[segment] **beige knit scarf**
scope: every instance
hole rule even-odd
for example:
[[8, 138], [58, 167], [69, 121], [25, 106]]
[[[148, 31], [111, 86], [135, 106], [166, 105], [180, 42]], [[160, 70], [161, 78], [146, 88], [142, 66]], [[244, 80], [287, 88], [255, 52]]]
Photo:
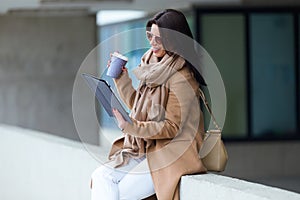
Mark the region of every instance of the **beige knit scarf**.
[[[164, 85], [171, 76], [183, 67], [185, 63], [184, 59], [176, 55], [171, 55], [165, 54], [165, 56], [160, 60], [153, 55], [152, 51], [148, 50], [143, 56], [141, 60], [141, 64], [133, 72], [140, 81], [140, 84], [137, 91], [132, 111], [131, 112], [131, 117], [137, 120], [142, 121], [158, 121], [163, 120], [164, 115], [161, 110], [157, 110], [160, 106], [164, 107], [167, 99], [167, 89]], [[126, 134], [124, 139], [123, 148], [118, 151], [113, 155], [109, 157], [115, 161], [115, 167], [123, 165], [127, 163], [130, 157], [138, 158], [146, 154], [146, 149], [152, 145], [155, 145], [152, 140], [141, 138]], [[149, 105], [151, 106], [149, 110]]]
[[149, 50], [144, 55], [141, 60], [141, 63], [138, 68], [137, 68], [133, 71], [136, 76], [141, 82], [145, 84], [149, 87], [155, 87], [161, 85], [167, 81], [169, 77], [170, 77], [176, 72], [180, 69], [182, 68], [185, 63], [184, 59], [177, 55], [171, 55], [165, 54], [163, 58], [159, 61], [159, 60], [160, 59], [153, 55], [153, 51]]

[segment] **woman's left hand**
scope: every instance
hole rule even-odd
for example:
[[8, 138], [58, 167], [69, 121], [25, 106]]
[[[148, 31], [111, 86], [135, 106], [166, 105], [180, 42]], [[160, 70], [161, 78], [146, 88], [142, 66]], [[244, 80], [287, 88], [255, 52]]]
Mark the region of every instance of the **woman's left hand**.
[[117, 109], [114, 109], [112, 110], [114, 115], [117, 120], [119, 128], [123, 131], [127, 122], [125, 120], [121, 114]]

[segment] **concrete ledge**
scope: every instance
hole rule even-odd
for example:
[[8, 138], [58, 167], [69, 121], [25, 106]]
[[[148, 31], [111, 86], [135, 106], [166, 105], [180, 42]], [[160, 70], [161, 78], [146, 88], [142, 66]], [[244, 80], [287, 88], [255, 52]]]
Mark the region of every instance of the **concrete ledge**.
[[205, 174], [201, 175], [197, 175], [183, 176], [181, 180], [180, 190], [181, 200], [191, 200], [202, 199], [217, 200], [221, 199], [224, 200], [228, 199], [233, 200], [252, 199], [250, 200], [281, 200], [285, 199], [292, 200], [300, 200], [300, 194], [280, 189], [259, 184], [219, 175], [211, 174]]
[[[91, 174], [100, 164], [81, 143], [36, 131], [15, 127], [0, 124], [0, 184], [1, 186], [0, 199], [9, 200], [27, 199], [34, 200], [60, 200], [70, 199], [75, 200], [90, 199], [89, 183]], [[206, 199], [210, 200], [219, 199], [241, 200], [245, 199], [256, 200], [300, 200], [300, 194], [295, 193], [272, 187], [223, 176], [211, 174], [206, 174], [202, 175], [182, 176], [180, 191], [182, 200], [189, 200]], [[105, 148], [97, 146], [90, 146], [89, 150], [93, 150], [93, 152], [99, 152], [99, 156], [103, 156], [102, 160], [104, 160], [107, 154]]]
[[[0, 200], [17, 200], [21, 199], [40, 200], [86, 200], [90, 199], [90, 190], [89, 186], [91, 173], [101, 164], [86, 150], [83, 144], [78, 142], [52, 135], [32, 130], [9, 126], [0, 124], [0, 188]], [[94, 147], [100, 154], [107, 155], [101, 152], [101, 147]]]

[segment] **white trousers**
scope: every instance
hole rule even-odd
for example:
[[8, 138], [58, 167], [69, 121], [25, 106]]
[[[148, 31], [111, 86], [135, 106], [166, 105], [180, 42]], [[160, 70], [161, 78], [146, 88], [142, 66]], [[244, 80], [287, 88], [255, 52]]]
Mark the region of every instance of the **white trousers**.
[[[151, 175], [148, 166], [146, 158], [135, 159], [131, 158], [128, 164], [124, 166], [117, 168], [113, 168], [106, 164], [101, 166], [94, 171], [92, 175], [92, 181], [91, 200], [138, 200], [143, 199], [150, 196], [154, 194], [155, 192]], [[142, 165], [147, 167], [147, 170], [142, 172], [137, 173], [135, 169], [139, 168]]]

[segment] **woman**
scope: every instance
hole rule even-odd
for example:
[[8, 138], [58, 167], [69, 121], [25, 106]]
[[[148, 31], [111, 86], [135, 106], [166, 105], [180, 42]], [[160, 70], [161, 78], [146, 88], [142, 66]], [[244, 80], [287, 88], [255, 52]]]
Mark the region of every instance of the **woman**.
[[[113, 111], [124, 136], [114, 142], [109, 156], [111, 168], [103, 166], [99, 167], [92, 175], [92, 199], [143, 199], [155, 194], [155, 199], [164, 200], [179, 199], [179, 182], [182, 175], [207, 172], [198, 155], [202, 140], [202, 135], [204, 131], [203, 118], [199, 101], [199, 85], [205, 85], [203, 78], [191, 63], [185, 59], [184, 53], [188, 52], [188, 57], [195, 58], [195, 53], [191, 41], [183, 39], [187, 37], [192, 38], [192, 34], [185, 17], [180, 11], [168, 9], [157, 14], [146, 23], [147, 35], [151, 48], [142, 56], [141, 63], [134, 73], [140, 81], [139, 87], [135, 90], [132, 86], [127, 70], [124, 66], [121, 76], [114, 80], [120, 95], [123, 100], [131, 110], [132, 124], [126, 122], [117, 110]], [[146, 162], [148, 169], [147, 173], [129, 173]]]

